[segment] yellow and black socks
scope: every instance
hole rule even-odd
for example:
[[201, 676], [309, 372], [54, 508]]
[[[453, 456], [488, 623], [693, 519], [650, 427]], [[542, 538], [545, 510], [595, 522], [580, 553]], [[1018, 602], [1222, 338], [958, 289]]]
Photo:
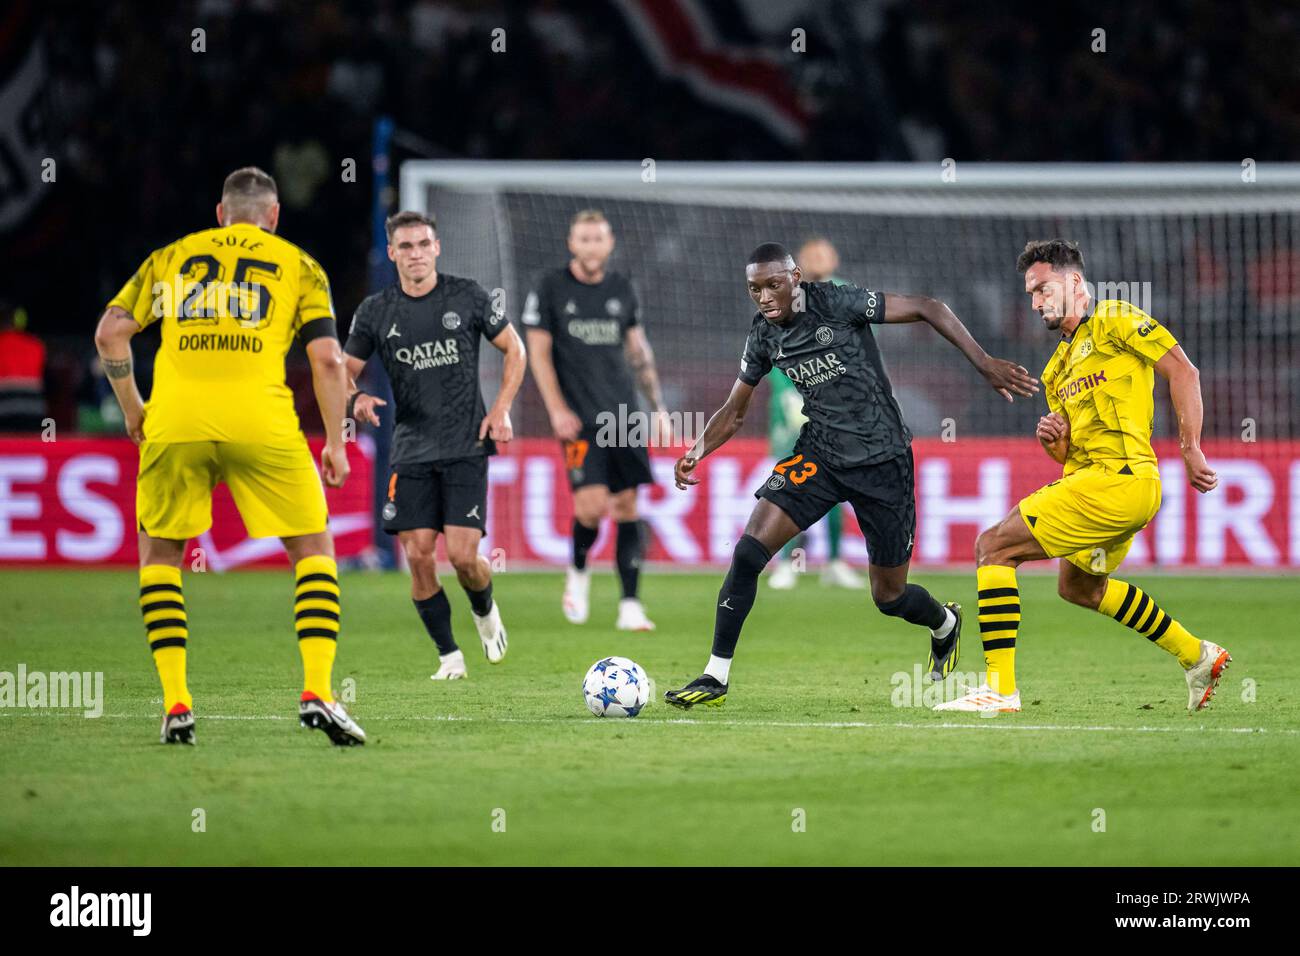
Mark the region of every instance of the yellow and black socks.
[[1009, 697], [1016, 692], [1014, 660], [1016, 639], [1021, 617], [1021, 607], [1015, 569], [1007, 566], [988, 565], [977, 568], [978, 616], [986, 666], [988, 686], [995, 692]]
[[1200, 657], [1200, 641], [1164, 611], [1141, 589], [1134, 585], [1110, 578], [1098, 610], [1131, 628], [1168, 652], [1176, 656], [1185, 668], [1193, 666]]
[[186, 683], [186, 664], [188, 627], [179, 568], [165, 565], [146, 565], [140, 568], [140, 606], [147, 635], [163, 689], [165, 711], [169, 714], [178, 703], [192, 709], [192, 699]]
[[295, 566], [296, 583], [294, 600], [295, 626], [304, 669], [304, 692], [313, 694], [326, 702], [332, 702], [331, 677], [340, 626], [340, 593], [335, 559], [325, 555], [314, 555], [301, 559]]

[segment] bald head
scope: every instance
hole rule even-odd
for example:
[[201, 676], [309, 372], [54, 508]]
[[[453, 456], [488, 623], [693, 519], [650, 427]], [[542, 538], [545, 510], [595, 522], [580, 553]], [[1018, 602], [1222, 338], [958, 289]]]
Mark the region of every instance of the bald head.
[[260, 168], [251, 166], [236, 170], [227, 176], [223, 186], [221, 201], [217, 208], [217, 217], [222, 226], [238, 222], [252, 223], [273, 232], [278, 221], [279, 208], [277, 187], [273, 178]]

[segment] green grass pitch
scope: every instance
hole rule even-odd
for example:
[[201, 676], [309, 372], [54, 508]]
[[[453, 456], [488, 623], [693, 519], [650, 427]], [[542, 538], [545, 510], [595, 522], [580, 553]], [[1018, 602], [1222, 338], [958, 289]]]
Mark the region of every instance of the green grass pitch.
[[[895, 705], [927, 645], [918, 629], [877, 614], [864, 593], [823, 589], [811, 573], [793, 593], [763, 586], [738, 651], [727, 705], [683, 714], [656, 701], [634, 720], [595, 719], [583, 707], [579, 681], [593, 660], [616, 653], [636, 659], [663, 690], [698, 674], [707, 657], [719, 574], [647, 574], [642, 594], [659, 630], [638, 636], [613, 631], [616, 580], [599, 568], [588, 626], [569, 627], [560, 615], [558, 574], [501, 574], [495, 588], [511, 637], [509, 658], [497, 668], [482, 659], [463, 592], [451, 585], [455, 626], [471, 668], [467, 682], [434, 684], [435, 654], [414, 613], [402, 574], [343, 576], [344, 627], [334, 684], [354, 688], [351, 710], [370, 735], [369, 746], [342, 751], [296, 723], [300, 665], [292, 633], [288, 571], [185, 575], [198, 747], [159, 746], [160, 692], [138, 618], [135, 574], [103, 571], [0, 572], [0, 671], [103, 671], [105, 716], [92, 720], [67, 711], [0, 709], [0, 864], [575, 864], [1029, 864], [1300, 864], [1295, 798], [1300, 789], [1300, 708], [1296, 647], [1288, 626], [1298, 593], [1296, 578], [1129, 576], [1196, 633], [1223, 642], [1236, 658], [1210, 711], [1189, 718], [1183, 676], [1169, 656], [1118, 624], [1058, 600], [1049, 576], [1022, 575], [1024, 618], [1018, 657], [1024, 712], [990, 718]], [[916, 580], [969, 608], [960, 672], [982, 670], [972, 575], [919, 574]]]

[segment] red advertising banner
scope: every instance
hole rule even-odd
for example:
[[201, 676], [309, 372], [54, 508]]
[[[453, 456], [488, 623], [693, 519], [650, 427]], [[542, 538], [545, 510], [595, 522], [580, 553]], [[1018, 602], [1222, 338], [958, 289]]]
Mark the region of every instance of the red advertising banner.
[[[1164, 484], [1160, 514], [1138, 537], [1127, 564], [1178, 567], [1248, 567], [1283, 569], [1300, 567], [1300, 442], [1243, 442], [1214, 439], [1204, 449], [1220, 476], [1220, 489], [1201, 496], [1187, 485], [1176, 443], [1156, 443]], [[136, 449], [125, 439], [62, 439], [48, 444], [35, 439], [0, 439], [0, 563], [135, 564], [134, 504]], [[1005, 515], [1022, 496], [1060, 475], [1059, 468], [1042, 453], [1033, 439], [915, 440], [917, 515], [915, 565], [970, 564], [976, 534]], [[773, 462], [763, 441], [737, 439], [701, 464], [701, 483], [685, 493], [672, 486], [675, 449], [651, 449], [656, 486], [641, 488], [641, 512], [651, 530], [650, 559], [686, 566], [726, 564], [754, 503], [753, 492], [767, 479]], [[541, 438], [512, 441], [491, 463], [487, 534], [482, 552], [515, 567], [564, 564], [569, 557], [572, 506], [558, 443]], [[340, 556], [356, 554], [370, 541], [372, 476], [365, 441], [352, 449], [353, 475], [345, 489], [327, 491]], [[213, 570], [282, 559], [275, 539], [249, 539], [227, 493], [217, 489], [213, 530], [200, 540]], [[851, 512], [846, 507], [843, 551], [849, 562], [866, 563], [867, 553]], [[825, 530], [813, 527], [806, 542], [812, 563], [825, 558]], [[593, 553], [598, 560], [612, 553], [612, 533], [605, 527]]]
[[[48, 442], [32, 438], [0, 438], [0, 564], [118, 565], [133, 566], [137, 563], [137, 533], [135, 525], [135, 486], [139, 450], [127, 439], [62, 438]], [[190, 545], [202, 548], [207, 570], [218, 570], [271, 560], [286, 562], [278, 539], [249, 539], [228, 490], [220, 485], [213, 494], [213, 528]], [[372, 488], [368, 438], [349, 448], [353, 472], [344, 489], [325, 489], [338, 553], [343, 556], [359, 553], [370, 541]], [[308, 441], [318, 461], [322, 441], [313, 439]]]

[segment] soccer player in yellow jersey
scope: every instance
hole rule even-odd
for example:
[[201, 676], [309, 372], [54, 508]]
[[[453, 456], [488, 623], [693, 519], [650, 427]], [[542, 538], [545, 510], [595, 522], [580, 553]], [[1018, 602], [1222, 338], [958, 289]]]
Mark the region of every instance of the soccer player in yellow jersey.
[[[284, 372], [285, 356], [295, 336], [305, 343], [327, 438], [320, 462], [326, 484], [341, 487], [350, 473], [343, 436], [347, 381], [326, 274], [304, 251], [275, 235], [280, 209], [275, 181], [261, 170], [249, 166], [229, 174], [216, 210], [219, 227], [194, 233], [154, 252], [109, 304], [98, 325], [94, 342], [123, 412], [128, 435], [141, 447], [136, 503], [140, 561], [140, 608], [164, 693], [163, 743], [194, 743], [193, 701], [186, 682], [187, 619], [180, 572], [187, 540], [211, 528], [211, 493], [218, 482], [227, 484], [251, 537], [280, 536], [296, 570], [295, 624], [305, 675], [299, 715], [303, 725], [323, 730], [335, 745], [364, 744], [366, 735], [331, 694], [331, 675], [340, 624], [339, 586], [323, 488], [299, 424]], [[143, 404], [132, 371], [131, 337], [155, 322], [162, 324], [151, 398]]]
[[1013, 663], [1021, 610], [1015, 570], [1022, 562], [1061, 557], [1057, 591], [1064, 600], [1111, 616], [1177, 658], [1184, 669], [1189, 691], [1188, 711], [1206, 708], [1231, 657], [1221, 646], [1195, 637], [1137, 586], [1110, 577], [1127, 554], [1135, 534], [1153, 518], [1161, 503], [1160, 477], [1152, 447], [1154, 369], [1169, 382], [1187, 478], [1196, 491], [1207, 494], [1217, 486], [1217, 477], [1201, 450], [1202, 404], [1198, 371], [1169, 332], [1139, 308], [1122, 300], [1094, 301], [1086, 287], [1083, 258], [1075, 242], [1057, 239], [1029, 242], [1017, 263], [1034, 308], [1061, 340], [1041, 376], [1050, 411], [1038, 423], [1037, 436], [1047, 454], [1064, 466], [1062, 477], [1024, 498], [1000, 523], [980, 534], [976, 545], [979, 619], [987, 670], [987, 684], [956, 700], [939, 705], [934, 709], [987, 712], [1021, 710]]

